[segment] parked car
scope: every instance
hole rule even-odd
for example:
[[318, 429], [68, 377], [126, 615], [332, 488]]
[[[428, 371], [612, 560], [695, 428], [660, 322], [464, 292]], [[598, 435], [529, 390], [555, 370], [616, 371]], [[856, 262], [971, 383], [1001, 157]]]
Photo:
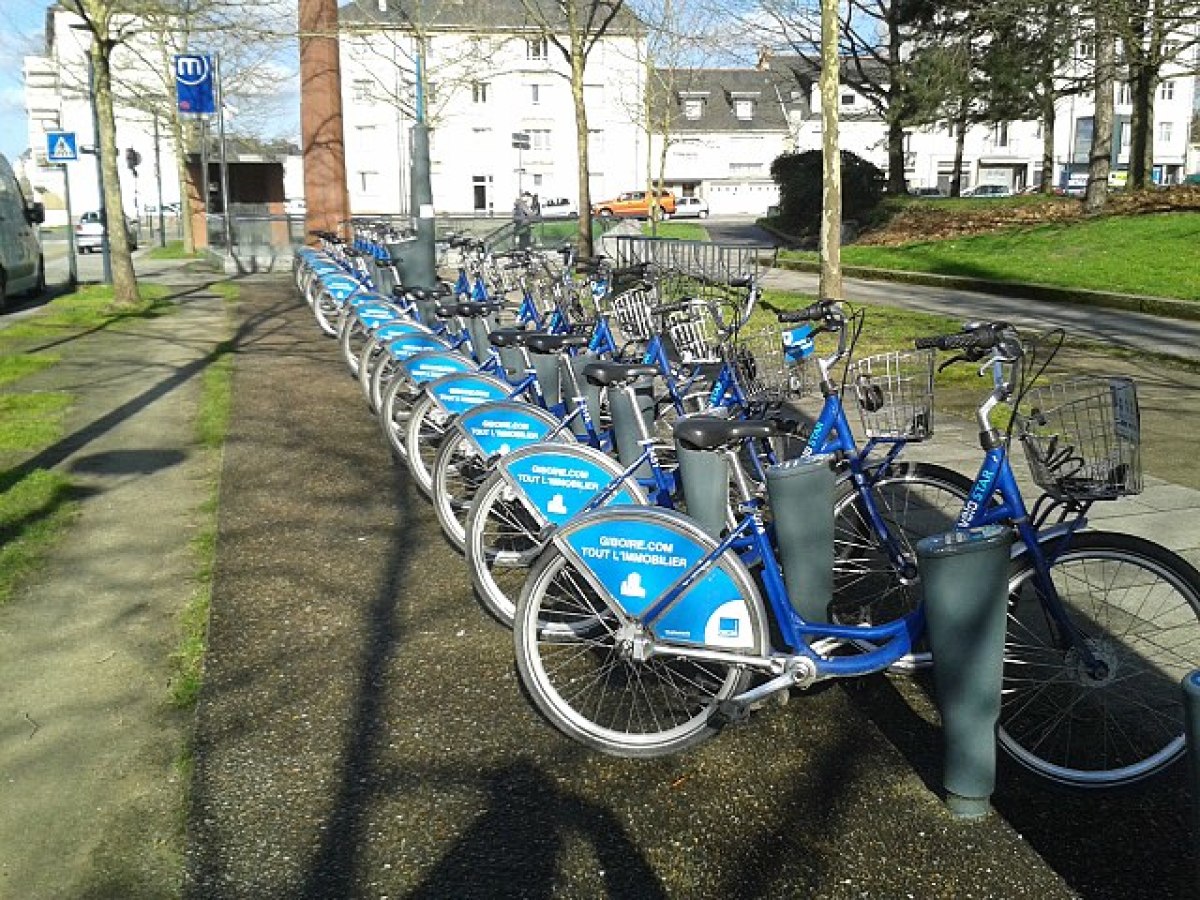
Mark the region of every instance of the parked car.
[[1010, 187], [1004, 185], [994, 184], [982, 184], [963, 192], [961, 196], [975, 198], [1002, 198], [1014, 196]]
[[[591, 208], [594, 216], [606, 217], [649, 218], [651, 195], [645, 191], [629, 191], [621, 194], [616, 198], [595, 203]], [[675, 213], [677, 205], [675, 195], [669, 191], [656, 192], [659, 208], [663, 215], [669, 216]]]
[[[76, 248], [79, 253], [102, 252], [106, 233], [105, 217], [103, 211], [92, 211], [82, 214], [75, 228], [75, 240]], [[126, 219], [126, 234], [128, 243], [131, 250], [139, 249], [136, 227]]]
[[7, 159], [0, 154], [0, 309], [4, 308], [9, 297], [21, 294], [37, 296], [45, 289], [45, 267], [36, 226], [44, 222], [45, 214], [43, 203], [27, 201]]
[[707, 201], [700, 197], [690, 196], [676, 197], [676, 207], [673, 218], [706, 218], [709, 214], [709, 207]]
[[568, 198], [562, 197], [539, 198], [540, 216], [544, 219], [553, 219], [574, 218], [578, 217], [578, 209], [576, 204]]

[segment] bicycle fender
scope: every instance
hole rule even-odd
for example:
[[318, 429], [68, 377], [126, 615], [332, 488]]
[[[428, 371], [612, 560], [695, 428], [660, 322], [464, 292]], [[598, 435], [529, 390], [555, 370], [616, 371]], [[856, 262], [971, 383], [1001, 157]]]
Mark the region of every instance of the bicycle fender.
[[526, 403], [514, 401], [487, 402], [464, 412], [455, 420], [455, 426], [468, 441], [479, 455], [486, 459], [499, 455], [505, 455], [518, 448], [541, 441], [560, 423], [557, 418], [542, 408]]
[[[734, 553], [725, 553], [664, 607], [663, 603], [677, 583], [718, 546], [716, 541], [683, 514], [655, 507], [633, 508], [619, 507], [583, 513], [555, 534], [554, 544], [589, 575], [593, 584], [611, 604], [643, 623], [661, 640], [727, 650], [762, 650], [756, 646], [754, 622], [766, 622], [759, 596], [748, 571]], [[647, 613], [653, 620], [643, 621]]]
[[320, 279], [322, 287], [337, 304], [341, 305], [351, 296], [364, 290], [363, 286], [360, 282], [349, 275], [339, 273], [330, 275], [323, 275]]
[[387, 342], [386, 349], [393, 360], [404, 361], [423, 351], [447, 351], [448, 349], [444, 341], [432, 334], [419, 332], [414, 332], [400, 335]]
[[[497, 469], [533, 515], [544, 525], [561, 526], [573, 518], [599, 493], [622, 474], [623, 469], [615, 460], [595, 448], [575, 443], [538, 443], [519, 449], [497, 461]], [[634, 480], [628, 480], [607, 500], [606, 505], [621, 504], [647, 505], [649, 501], [643, 489]]]
[[427, 327], [411, 320], [403, 317], [380, 325], [374, 331], [375, 336], [381, 343], [410, 334], [424, 334], [431, 335], [432, 333]]
[[458, 353], [444, 348], [425, 350], [401, 359], [400, 366], [405, 377], [418, 385], [433, 381], [449, 374], [473, 372], [477, 369], [477, 364]]
[[358, 321], [368, 328], [377, 325], [399, 318], [399, 314], [393, 306], [379, 303], [366, 303], [353, 308], [353, 314]]
[[511, 387], [495, 377], [477, 372], [463, 372], [443, 376], [426, 384], [426, 389], [434, 404], [448, 415], [458, 415], [483, 403], [508, 399]]

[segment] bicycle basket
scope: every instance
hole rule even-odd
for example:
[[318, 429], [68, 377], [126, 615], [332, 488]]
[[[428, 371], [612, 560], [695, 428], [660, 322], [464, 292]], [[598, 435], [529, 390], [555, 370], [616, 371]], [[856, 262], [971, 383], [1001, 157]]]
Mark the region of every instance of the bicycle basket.
[[739, 387], [749, 401], [776, 402], [786, 399], [798, 399], [811, 391], [814, 381], [808, 358], [795, 362], [786, 355], [780, 328], [775, 325], [751, 332], [740, 332], [735, 342], [724, 348], [725, 359], [733, 368]]
[[653, 318], [651, 310], [656, 302], [650, 289], [636, 288], [617, 295], [611, 299], [611, 311], [625, 340], [649, 340], [653, 333]]
[[932, 436], [934, 431], [933, 406], [933, 376], [934, 354], [931, 350], [909, 352], [896, 351], [862, 358], [851, 364], [844, 390], [853, 388], [865, 434], [868, 438], [923, 440]]
[[709, 309], [702, 305], [695, 305], [684, 311], [672, 314], [671, 318], [666, 324], [666, 332], [678, 353], [680, 361], [689, 365], [719, 362], [721, 358], [718, 342], [716, 325]]
[[1142, 487], [1140, 452], [1140, 416], [1135, 383], [1127, 377], [1084, 377], [1030, 390], [1026, 395], [1027, 413], [1020, 418], [1020, 435], [1035, 483], [1051, 497], [1066, 500], [1103, 500], [1141, 493]]

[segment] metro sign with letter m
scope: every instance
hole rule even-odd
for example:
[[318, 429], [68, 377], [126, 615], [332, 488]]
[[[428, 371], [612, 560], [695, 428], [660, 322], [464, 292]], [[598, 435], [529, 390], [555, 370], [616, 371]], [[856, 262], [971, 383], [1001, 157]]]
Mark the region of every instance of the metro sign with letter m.
[[216, 111], [212, 60], [208, 54], [179, 54], [174, 57], [174, 71], [179, 113], [188, 114], [212, 114]]

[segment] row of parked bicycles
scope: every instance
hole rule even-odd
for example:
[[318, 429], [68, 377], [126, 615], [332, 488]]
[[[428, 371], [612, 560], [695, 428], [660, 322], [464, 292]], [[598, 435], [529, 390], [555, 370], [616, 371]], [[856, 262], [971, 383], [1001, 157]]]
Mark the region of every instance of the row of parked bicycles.
[[[458, 278], [427, 289], [401, 285], [394, 257], [324, 233], [296, 256], [296, 286], [359, 386], [397, 462], [432, 504], [447, 540], [462, 553], [482, 609], [513, 632], [516, 667], [527, 695], [550, 724], [586, 746], [621, 756], [657, 756], [691, 748], [773, 697], [823, 680], [930, 666], [915, 545], [929, 535], [998, 525], [1013, 534], [999, 745], [1020, 764], [1051, 781], [1091, 788], [1127, 784], [1161, 772], [1186, 750], [1179, 681], [1200, 662], [1200, 574], [1180, 556], [1151, 541], [1089, 526], [1091, 504], [1141, 492], [1140, 421], [1136, 385], [1124, 377], [1049, 379], [1062, 334], [1029, 335], [998, 321], [968, 322], [958, 332], [919, 338], [911, 348], [864, 356], [855, 353], [869, 324], [864, 311], [827, 300], [787, 310], [767, 302], [753, 272], [683, 273], [575, 257], [570, 250], [496, 252], [469, 237], [444, 240], [442, 261]], [[907, 446], [934, 437], [934, 370], [967, 365], [986, 378], [975, 414], [981, 455], [973, 477], [946, 466], [905, 458]], [[1029, 461], [1021, 479], [1011, 454], [1018, 443]], [[1022, 481], [1039, 492], [1029, 504]]]

